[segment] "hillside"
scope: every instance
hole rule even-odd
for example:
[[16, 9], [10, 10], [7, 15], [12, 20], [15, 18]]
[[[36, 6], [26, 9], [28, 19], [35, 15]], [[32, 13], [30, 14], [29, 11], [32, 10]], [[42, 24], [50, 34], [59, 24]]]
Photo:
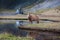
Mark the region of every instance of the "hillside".
[[33, 12], [34, 14], [37, 10], [41, 10], [44, 9], [42, 10], [50, 8], [54, 8], [58, 6], [60, 6], [60, 0], [45, 0], [44, 2], [40, 3], [37, 4], [37, 2], [34, 6], [33, 3], [31, 6], [27, 6], [25, 10], [26, 11]]
[[40, 14], [44, 15], [53, 15], [60, 16], [60, 10], [56, 9], [52, 9], [50, 10], [49, 10]]

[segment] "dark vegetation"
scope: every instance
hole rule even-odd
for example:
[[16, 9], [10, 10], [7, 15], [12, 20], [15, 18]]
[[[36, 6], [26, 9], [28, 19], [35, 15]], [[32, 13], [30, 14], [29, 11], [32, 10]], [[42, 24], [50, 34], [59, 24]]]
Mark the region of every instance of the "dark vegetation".
[[0, 8], [6, 8], [4, 9], [8, 8], [6, 9], [12, 9], [16, 6], [21, 5], [19, 6], [23, 7], [33, 4], [37, 2], [40, 3], [46, 0], [0, 0]]

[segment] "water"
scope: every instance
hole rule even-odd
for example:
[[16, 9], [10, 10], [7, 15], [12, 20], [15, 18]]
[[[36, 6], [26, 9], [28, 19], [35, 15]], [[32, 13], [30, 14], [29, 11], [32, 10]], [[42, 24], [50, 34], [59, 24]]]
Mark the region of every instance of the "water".
[[30, 31], [18, 29], [18, 26], [22, 27], [22, 25], [28, 25], [30, 23], [28, 21], [16, 20], [0, 20], [0, 33], [2, 33], [7, 32], [12, 34], [16, 36], [26, 37], [27, 35], [32, 37], [36, 39], [37, 40], [59, 40], [60, 38], [57, 38], [57, 36], [60, 36], [60, 34], [53, 33], [49, 32], [42, 32], [34, 31]]
[[0, 33], [6, 32], [11, 33], [15, 35], [24, 36], [26, 36], [28, 32], [26, 31], [25, 31], [18, 29], [18, 26], [26, 25], [24, 24], [27, 22], [23, 21], [19, 20], [21, 21], [18, 20], [0, 20]]

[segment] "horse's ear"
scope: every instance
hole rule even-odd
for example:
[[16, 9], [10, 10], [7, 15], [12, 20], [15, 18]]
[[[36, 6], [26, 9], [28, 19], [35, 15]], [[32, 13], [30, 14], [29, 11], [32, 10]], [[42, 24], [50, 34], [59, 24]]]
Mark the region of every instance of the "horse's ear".
[[28, 16], [30, 15], [28, 11], [27, 17], [30, 17]]
[[29, 15], [30, 15], [29, 11], [28, 14]]
[[30, 14], [29, 12], [28, 15]]

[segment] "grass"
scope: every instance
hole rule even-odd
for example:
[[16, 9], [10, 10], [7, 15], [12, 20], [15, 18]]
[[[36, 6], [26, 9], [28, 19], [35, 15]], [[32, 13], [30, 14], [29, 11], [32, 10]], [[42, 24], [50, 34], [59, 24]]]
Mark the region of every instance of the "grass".
[[55, 8], [47, 8], [45, 9], [37, 10], [35, 14], [41, 14], [50, 10], [54, 9], [55, 11]]
[[31, 27], [43, 28], [54, 29], [60, 29], [60, 23], [56, 23], [50, 22], [49, 23], [45, 23], [33, 24], [29, 24], [26, 26]]
[[11, 34], [5, 33], [6, 34], [2, 34], [4, 33], [0, 34], [0, 40], [35, 40], [33, 38], [29, 37], [17, 37]]
[[16, 16], [11, 16], [7, 17], [9, 16], [3, 16], [5, 17], [0, 16], [0, 20], [4, 19], [5, 20], [28, 20], [27, 17], [26, 17], [22, 16], [24, 17], [18, 16], [20, 17]]
[[5, 9], [1, 8], [0, 11], [1, 12], [5, 11], [6, 12], [15, 12], [17, 10], [9, 9]]

